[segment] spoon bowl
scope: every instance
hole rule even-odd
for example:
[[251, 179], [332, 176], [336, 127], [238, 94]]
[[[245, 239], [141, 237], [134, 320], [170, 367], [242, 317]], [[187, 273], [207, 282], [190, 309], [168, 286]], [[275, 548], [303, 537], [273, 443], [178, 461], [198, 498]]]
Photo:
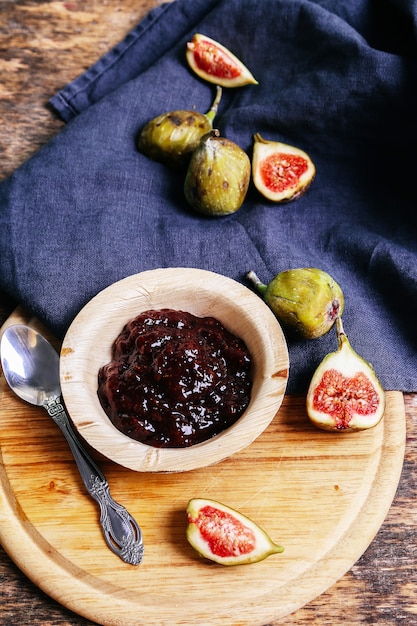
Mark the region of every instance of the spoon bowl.
[[59, 363], [59, 355], [45, 338], [30, 327], [25, 325], [13, 325], [4, 331], [1, 342], [1, 360], [4, 376], [11, 389], [23, 400], [33, 405], [42, 406], [47, 398], [52, 395], [60, 396]]

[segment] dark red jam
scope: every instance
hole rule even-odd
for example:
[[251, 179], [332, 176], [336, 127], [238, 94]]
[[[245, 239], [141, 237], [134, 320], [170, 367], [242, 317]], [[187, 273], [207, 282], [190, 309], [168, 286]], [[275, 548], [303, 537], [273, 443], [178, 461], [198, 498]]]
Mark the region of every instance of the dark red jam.
[[98, 377], [98, 395], [103, 408], [117, 429], [134, 439], [154, 447], [167, 447], [172, 448], [187, 447], [212, 438], [236, 422], [249, 404], [252, 383], [250, 355], [243, 341], [229, 332], [213, 317], [200, 318], [186, 312], [167, 309], [146, 311], [129, 322], [115, 341], [112, 361], [100, 369]]

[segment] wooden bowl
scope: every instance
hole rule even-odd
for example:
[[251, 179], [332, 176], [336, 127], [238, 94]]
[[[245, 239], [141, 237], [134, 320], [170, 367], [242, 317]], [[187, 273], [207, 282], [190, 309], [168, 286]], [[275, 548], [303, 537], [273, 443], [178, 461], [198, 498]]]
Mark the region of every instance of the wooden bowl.
[[[288, 378], [289, 362], [286, 341], [277, 319], [260, 297], [241, 284], [227, 277], [204, 270], [187, 268], [168, 268], [147, 271], [127, 277], [103, 290], [82, 309], [69, 328], [62, 344], [60, 374], [63, 398], [69, 414], [80, 435], [96, 450], [116, 463], [136, 471], [150, 472], [186, 471], [217, 463], [249, 445], [264, 431], [276, 414], [283, 400]], [[145, 310], [167, 308], [186, 311], [197, 316], [212, 316], [219, 320], [225, 328], [244, 340], [253, 360], [253, 386], [249, 406], [236, 423], [213, 438], [186, 448], [157, 448], [133, 440], [116, 429], [102, 408], [97, 395], [99, 368], [112, 360], [113, 343], [126, 323]]]

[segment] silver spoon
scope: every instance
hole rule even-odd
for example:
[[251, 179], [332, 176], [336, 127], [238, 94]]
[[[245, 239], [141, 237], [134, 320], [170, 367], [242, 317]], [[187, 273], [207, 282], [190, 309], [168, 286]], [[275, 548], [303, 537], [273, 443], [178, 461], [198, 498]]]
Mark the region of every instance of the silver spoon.
[[4, 376], [11, 389], [22, 399], [31, 404], [43, 407], [59, 427], [64, 435], [70, 447], [87, 490], [100, 506], [100, 521], [106, 542], [110, 549], [124, 561], [137, 566], [142, 561], [144, 550], [141, 530], [134, 519], [123, 506], [114, 501], [110, 494], [108, 482], [93, 460], [83, 448], [76, 436], [61, 401], [61, 391], [59, 375], [59, 356], [50, 343], [40, 334], [28, 326], [18, 324], [7, 327], [2, 336], [0, 346], [1, 360]]

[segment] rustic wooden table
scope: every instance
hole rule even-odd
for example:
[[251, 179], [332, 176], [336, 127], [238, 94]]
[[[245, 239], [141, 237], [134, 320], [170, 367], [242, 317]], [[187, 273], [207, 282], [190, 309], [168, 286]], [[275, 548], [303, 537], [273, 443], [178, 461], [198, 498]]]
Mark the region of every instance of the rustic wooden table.
[[[156, 4], [158, 0], [107, 0], [103, 3], [92, 0], [68, 2], [32, 0], [0, 0], [0, 182], [59, 131], [63, 124], [47, 107], [48, 98], [83, 71], [115, 44]], [[329, 590], [279, 624], [353, 625], [365, 623], [375, 625], [417, 624], [417, 507], [416, 503], [417, 411], [417, 395], [408, 394], [404, 397], [407, 420], [407, 441], [404, 467], [397, 494], [386, 519], [372, 544], [350, 571]], [[22, 574], [0, 546], [0, 625], [21, 624], [28, 626], [86, 626], [93, 623], [72, 613], [45, 595]], [[0, 324], [4, 321], [16, 305], [8, 295], [0, 293]]]

